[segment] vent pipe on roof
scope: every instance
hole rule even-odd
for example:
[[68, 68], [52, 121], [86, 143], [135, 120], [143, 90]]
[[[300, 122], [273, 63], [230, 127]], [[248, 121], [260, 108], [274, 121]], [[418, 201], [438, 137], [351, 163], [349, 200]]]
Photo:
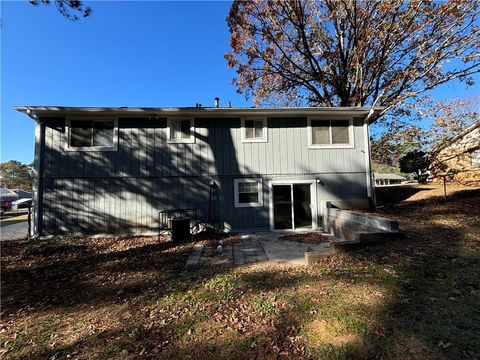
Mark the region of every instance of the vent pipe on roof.
[[218, 97], [216, 97], [215, 100], [215, 108], [218, 108], [219, 106], [219, 102], [220, 98]]

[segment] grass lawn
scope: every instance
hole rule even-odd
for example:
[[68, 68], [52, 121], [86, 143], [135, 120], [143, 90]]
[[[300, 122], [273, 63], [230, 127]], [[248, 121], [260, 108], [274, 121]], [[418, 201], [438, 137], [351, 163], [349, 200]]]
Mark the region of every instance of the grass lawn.
[[[115, 239], [83, 239], [5, 242], [2, 246], [2, 273], [1, 354], [3, 359], [130, 359], [145, 358], [186, 359], [296, 359], [479, 359], [480, 353], [480, 188], [448, 187], [451, 193], [448, 204], [444, 207], [441, 186], [426, 185], [409, 188], [403, 198], [381, 209], [383, 215], [399, 220], [407, 238], [395, 243], [374, 246], [346, 254], [331, 256], [313, 268], [289, 268], [271, 265], [205, 268], [185, 271], [183, 265], [192, 244], [175, 245], [165, 241], [146, 237]], [[379, 197], [391, 198], [380, 190]]]
[[28, 219], [28, 215], [27, 213], [17, 214], [13, 214], [7, 213], [9, 214], [2, 215], [0, 218], [0, 227], [1, 227], [13, 224], [20, 222], [27, 221]]

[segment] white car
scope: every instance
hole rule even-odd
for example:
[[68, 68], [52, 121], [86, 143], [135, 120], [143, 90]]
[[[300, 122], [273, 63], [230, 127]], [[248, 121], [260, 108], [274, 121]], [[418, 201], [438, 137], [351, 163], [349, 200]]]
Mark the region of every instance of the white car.
[[11, 210], [15, 211], [19, 209], [27, 209], [31, 206], [32, 200], [31, 198], [24, 198], [12, 202], [12, 206]]

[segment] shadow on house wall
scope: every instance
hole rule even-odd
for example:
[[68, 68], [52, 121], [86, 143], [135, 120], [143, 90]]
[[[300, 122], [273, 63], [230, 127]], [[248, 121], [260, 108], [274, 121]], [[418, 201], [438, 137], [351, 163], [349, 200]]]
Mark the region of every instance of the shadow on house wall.
[[[269, 119], [268, 128], [270, 144], [242, 144], [240, 137], [241, 120], [236, 118], [224, 119], [195, 119], [195, 144], [168, 144], [166, 136], [166, 118], [119, 118], [118, 152], [79, 152], [65, 151], [67, 140], [64, 118], [45, 118], [46, 125], [44, 199], [44, 234], [138, 233], [157, 231], [159, 226], [158, 211], [183, 208], [196, 208], [200, 220], [207, 220], [210, 207], [210, 217], [222, 220], [228, 227], [238, 229], [269, 229], [268, 180], [273, 179], [294, 179], [322, 177], [321, 197], [327, 199], [365, 199], [366, 195], [363, 155], [359, 149], [309, 151], [306, 136], [306, 119], [298, 119], [294, 122], [287, 119]], [[263, 178], [263, 207], [234, 208], [234, 179], [246, 176]], [[348, 174], [343, 173], [351, 167], [359, 170]], [[212, 180], [218, 185], [210, 190]], [[271, 141], [273, 136], [278, 136], [279, 141]], [[324, 172], [315, 172], [318, 167]]]

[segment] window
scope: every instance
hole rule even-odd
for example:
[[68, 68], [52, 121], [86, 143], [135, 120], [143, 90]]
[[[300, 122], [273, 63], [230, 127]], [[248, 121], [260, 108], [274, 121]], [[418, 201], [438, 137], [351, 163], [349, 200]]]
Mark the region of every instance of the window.
[[100, 120], [75, 120], [71, 119], [67, 120], [68, 146], [68, 150], [75, 151], [113, 151], [117, 150], [117, 120], [108, 120], [104, 119]]
[[254, 207], [263, 205], [262, 188], [262, 183], [261, 179], [235, 179], [234, 182], [235, 207]]
[[326, 148], [330, 147], [349, 148], [353, 148], [353, 127], [352, 120], [329, 120], [309, 119], [308, 122], [309, 140], [311, 148]]
[[261, 119], [242, 119], [242, 129], [241, 127], [242, 135], [242, 142], [267, 142], [267, 121], [266, 117]]
[[471, 153], [471, 162], [472, 166], [476, 167], [480, 167], [480, 149], [478, 150], [476, 150]]
[[195, 143], [194, 130], [194, 119], [168, 119], [168, 143]]

